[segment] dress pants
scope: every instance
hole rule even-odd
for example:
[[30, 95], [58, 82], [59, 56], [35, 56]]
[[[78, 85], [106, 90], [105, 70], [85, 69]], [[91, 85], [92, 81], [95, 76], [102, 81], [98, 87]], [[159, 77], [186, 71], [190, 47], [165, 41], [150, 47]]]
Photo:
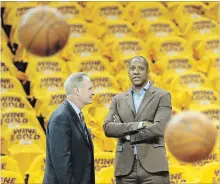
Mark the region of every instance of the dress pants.
[[153, 173], [147, 172], [142, 166], [136, 155], [135, 156], [135, 157], [131, 172], [128, 175], [116, 177], [116, 184], [170, 184], [169, 176], [169, 172], [165, 171]]

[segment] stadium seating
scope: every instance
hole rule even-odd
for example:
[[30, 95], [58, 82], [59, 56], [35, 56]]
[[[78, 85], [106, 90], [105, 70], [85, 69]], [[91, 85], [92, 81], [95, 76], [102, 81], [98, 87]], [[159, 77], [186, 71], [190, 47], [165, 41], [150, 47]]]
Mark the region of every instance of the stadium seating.
[[[154, 85], [165, 89], [171, 93], [172, 103], [172, 115], [185, 110], [192, 110], [201, 112], [207, 115], [213, 122], [218, 131], [220, 126], [219, 96], [220, 84], [219, 63], [220, 59], [219, 32], [219, 2], [177, 2], [172, 1], [154, 2], [133, 2], [129, 1], [111, 2], [95, 2], [87, 1], [73, 2], [69, 1], [65, 2], [39, 1], [34, 2], [24, 1], [9, 2], [3, 1], [1, 5], [2, 16], [1, 39], [1, 128], [1, 180], [1, 184], [16, 183], [36, 184], [42, 183], [45, 166], [45, 129], [52, 113], [66, 98], [63, 84], [67, 76], [74, 72], [85, 72], [90, 76], [96, 93], [93, 100], [93, 104], [86, 106], [83, 111], [87, 125], [91, 132], [95, 152], [96, 184], [103, 184], [115, 183], [114, 172], [114, 162], [116, 143], [116, 139], [105, 137], [103, 130], [103, 124], [113, 96], [129, 89], [131, 85], [127, 71], [130, 59], [137, 55], [142, 55], [149, 61], [150, 79]], [[46, 5], [55, 8], [62, 13], [70, 26], [70, 37], [67, 44], [62, 51], [52, 57], [36, 57], [27, 52], [19, 43], [17, 37], [17, 30], [21, 16], [31, 8], [42, 5]], [[218, 139], [209, 156], [200, 162], [186, 163], [176, 159], [166, 147], [166, 152], [169, 164], [171, 183], [220, 183], [219, 177], [220, 145]]]

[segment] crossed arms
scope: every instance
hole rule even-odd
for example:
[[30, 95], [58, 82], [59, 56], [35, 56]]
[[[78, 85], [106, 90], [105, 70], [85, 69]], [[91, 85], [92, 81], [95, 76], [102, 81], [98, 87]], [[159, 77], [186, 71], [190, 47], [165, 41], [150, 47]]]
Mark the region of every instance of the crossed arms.
[[169, 120], [171, 115], [171, 97], [169, 93], [167, 93], [160, 97], [159, 104], [155, 113], [154, 121], [153, 123], [145, 121], [143, 122], [121, 122], [121, 121], [118, 114], [117, 107], [117, 102], [114, 96], [114, 98], [113, 98], [109, 113], [105, 121], [103, 126], [105, 134], [108, 137], [121, 138], [125, 138], [128, 140], [130, 135], [130, 142], [132, 143], [147, 140], [153, 139], [157, 137], [163, 137], [166, 124]]

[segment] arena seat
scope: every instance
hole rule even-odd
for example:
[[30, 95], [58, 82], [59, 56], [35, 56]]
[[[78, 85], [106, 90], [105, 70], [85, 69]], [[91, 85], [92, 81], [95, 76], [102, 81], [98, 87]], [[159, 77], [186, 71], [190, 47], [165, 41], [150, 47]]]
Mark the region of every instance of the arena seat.
[[182, 2], [177, 5], [178, 4], [173, 4], [174, 7], [176, 7], [172, 9], [174, 10], [172, 14], [172, 15], [175, 21], [178, 25], [180, 32], [184, 32], [190, 20], [197, 19], [202, 17], [205, 16], [206, 10], [207, 12], [207, 7], [204, 3], [200, 2]]
[[34, 111], [25, 110], [25, 109], [16, 108], [12, 108], [8, 110], [6, 110], [3, 112], [1, 112], [1, 127], [3, 132], [5, 132], [10, 129], [12, 129], [16, 127], [18, 127], [22, 125], [26, 125], [36, 127], [39, 129], [42, 129], [36, 117], [36, 115]]
[[180, 165], [169, 165], [170, 175], [170, 182], [173, 183], [187, 183], [185, 184], [192, 183], [196, 183], [199, 181], [197, 180], [192, 178], [190, 171], [188, 168]]
[[3, 172], [3, 170], [10, 171], [11, 171], [21, 174], [20, 171], [19, 165], [18, 165], [17, 161], [12, 158], [9, 156], [1, 156], [1, 168]]
[[[37, 127], [25, 125], [22, 125], [18, 127], [14, 127], [13, 129], [8, 129], [8, 131], [3, 134], [8, 138], [7, 142], [7, 146], [10, 153], [18, 151], [22, 151], [23, 147], [25, 149], [32, 146], [33, 145], [37, 145], [39, 149], [37, 150], [45, 150], [46, 148], [46, 144], [45, 135], [42, 130]], [[20, 148], [20, 150], [18, 149], [16, 148]]]
[[[17, 71], [18, 72], [17, 68], [13, 65], [12, 58], [12, 53], [8, 53], [8, 56], [7, 53], [2, 53], [1, 60], [1, 71], [2, 75], [9, 75], [16, 76]], [[4, 48], [3, 46], [3, 51], [1, 52], [4, 52]]]
[[76, 2], [70, 2], [66, 1], [68, 2], [51, 2], [48, 4], [50, 7], [58, 9], [59, 12], [61, 12], [66, 20], [73, 19], [79, 19], [83, 20], [84, 18], [84, 13], [82, 7]]
[[5, 92], [1, 94], [1, 109], [3, 113], [6, 110], [14, 108], [18, 108], [27, 110], [34, 111], [34, 110], [27, 99], [23, 96], [17, 93], [9, 92]]
[[219, 56], [220, 52], [219, 40], [219, 36], [217, 35], [211, 35], [213, 36], [201, 37], [201, 39], [196, 42], [196, 44], [191, 45], [193, 50], [193, 54], [194, 58], [198, 60], [203, 58], [203, 57], [207, 55], [212, 56]]
[[26, 97], [26, 94], [21, 83], [20, 82], [16, 77], [11, 76], [7, 75], [9, 76], [4, 76], [4, 73], [1, 77], [0, 81], [1, 83], [1, 91], [4, 92], [12, 92], [17, 93], [25, 97]]
[[189, 42], [190, 43], [195, 42], [195, 40], [199, 39], [200, 36], [200, 39], [206, 37], [204, 36], [218, 35], [218, 26], [217, 22], [216, 22], [212, 20], [207, 18], [201, 17], [201, 18], [190, 20], [183, 35]]
[[33, 160], [37, 155], [45, 153], [46, 145], [45, 135], [42, 131], [42, 130], [35, 127], [27, 126], [21, 126], [16, 128], [8, 130], [6, 135], [7, 139], [7, 144], [9, 155], [19, 163], [19, 166], [22, 174], [24, 174], [32, 162]]
[[179, 89], [184, 87], [185, 89], [189, 89], [189, 90], [194, 88], [205, 87], [211, 87], [211, 84], [209, 82], [207, 77], [203, 74], [198, 72], [192, 71], [187, 71], [183, 73], [182, 73], [175, 77], [174, 78], [171, 85], [173, 88], [174, 89], [180, 88]]
[[219, 106], [216, 104], [213, 104], [205, 106], [201, 107], [200, 105], [192, 105], [188, 108], [191, 110], [196, 110], [203, 113], [207, 115], [210, 119], [218, 121], [220, 120], [220, 115]]
[[220, 167], [219, 162], [213, 162], [215, 163], [210, 163], [204, 166], [202, 169], [201, 183], [219, 183], [220, 181], [220, 176], [219, 178], [220, 173], [220, 169], [219, 169]]
[[46, 75], [39, 75], [35, 80], [31, 82], [31, 90], [30, 95], [36, 98], [36, 99], [44, 97], [46, 97], [46, 95], [52, 92], [57, 92], [61, 90], [61, 91], [63, 90], [63, 86], [65, 79], [65, 77], [61, 74], [50, 74]]
[[212, 88], [217, 92], [219, 92], [220, 90], [220, 84], [219, 86], [220, 79], [219, 81], [220, 76], [219, 73], [212, 73], [211, 75], [210, 73], [209, 79], [208, 77], [209, 81], [211, 81]]
[[147, 41], [146, 46], [148, 50], [148, 57], [152, 60], [150, 61], [154, 62], [164, 57], [176, 56], [177, 55], [182, 54], [191, 56], [192, 55], [192, 51], [191, 51], [189, 46], [187, 42], [184, 38], [172, 36], [169, 37], [159, 38], [153, 42], [148, 42]]
[[136, 55], [146, 55], [146, 48], [143, 41], [139, 39], [131, 37], [123, 37], [125, 38], [120, 38], [112, 44], [109, 48], [108, 55], [111, 61], [115, 61], [124, 56], [129, 56], [133, 57]]
[[108, 107], [111, 105], [112, 99], [115, 95], [119, 94], [121, 92], [118, 90], [111, 89], [109, 90], [108, 88], [107, 90], [96, 92], [94, 97], [93, 100], [94, 105], [100, 104], [104, 104], [107, 108]]
[[20, 169], [22, 175], [24, 176], [29, 167], [33, 161], [38, 155], [45, 154], [45, 151], [39, 148], [39, 146], [35, 144], [31, 145], [27, 145], [20, 147], [22, 146], [14, 147], [14, 148], [10, 150], [10, 156], [18, 162]]
[[191, 99], [190, 103], [191, 105], [196, 104], [200, 105], [201, 106], [205, 106], [209, 105], [214, 104], [218, 105], [219, 103], [219, 97], [218, 93], [214, 91], [214, 90], [210, 88], [201, 87], [196, 89], [191, 89], [192, 94], [191, 95]]
[[73, 59], [73, 57], [81, 57], [96, 56], [105, 55], [106, 51], [100, 40], [97, 39], [92, 37], [80, 37], [76, 39], [75, 38], [71, 39], [69, 39], [67, 46], [62, 50], [59, 57], [67, 61], [69, 61]]
[[219, 15], [219, 4], [216, 0], [215, 2], [208, 2], [208, 11], [206, 11], [206, 15], [210, 18], [216, 21], [217, 22], [219, 22], [219, 17], [215, 15]]
[[28, 183], [33, 184], [38, 184], [43, 182], [44, 173], [46, 165], [45, 166], [46, 162], [45, 164], [46, 155], [44, 154], [40, 154], [42, 155], [37, 156], [33, 161], [28, 169], [25, 174], [28, 175]]
[[158, 60], [154, 63], [151, 64], [151, 70], [152, 72], [157, 74], [157, 75], [169, 77], [169, 75], [177, 75], [184, 72], [191, 71], [196, 71], [197, 69], [197, 64], [193, 58], [189, 55], [181, 54], [177, 54], [179, 55], [173, 56], [163, 57]]
[[107, 22], [105, 28], [103, 32], [104, 32], [104, 36], [103, 41], [104, 41], [104, 45], [108, 47], [118, 39], [121, 38], [130, 37], [134, 37], [136, 36], [135, 33], [133, 26], [127, 21], [121, 20], [117, 20], [113, 21]]
[[114, 184], [116, 183], [114, 175], [114, 168], [115, 167], [112, 166], [104, 168], [99, 171], [98, 176], [100, 178], [97, 182], [97, 184]]
[[94, 24], [88, 24], [85, 20], [77, 19], [70, 19], [67, 21], [70, 27], [70, 39], [78, 38], [82, 37], [86, 37], [90, 36], [100, 39], [98, 38], [102, 38], [103, 34], [103, 30], [100, 30], [100, 27]]
[[95, 170], [97, 171], [101, 171], [102, 168], [109, 167], [114, 165], [114, 159], [115, 155], [114, 153], [106, 152], [98, 152], [100, 153], [95, 153], [94, 156], [95, 160], [94, 164], [95, 162]]
[[61, 103], [63, 103], [66, 98], [66, 94], [64, 90], [58, 90], [58, 91], [47, 93], [49, 94], [45, 94], [45, 96], [39, 96], [37, 100], [34, 109], [35, 107], [36, 115], [39, 116], [43, 116], [44, 118], [48, 116], [51, 109], [55, 110]]
[[70, 61], [67, 62], [67, 65], [70, 73], [81, 71], [86, 73], [89, 75], [101, 72], [108, 72], [113, 75], [114, 73], [113, 69], [111, 65], [107, 59], [100, 56], [90, 56], [86, 57], [74, 57], [74, 59]]
[[89, 10], [84, 18], [88, 21], [99, 25], [104, 24], [110, 21], [115, 20], [122, 20], [123, 18], [123, 8], [121, 4], [117, 2], [101, 2], [99, 3], [91, 2], [88, 10]]
[[179, 36], [180, 35], [179, 31], [177, 27], [172, 21], [164, 19], [160, 19], [150, 22], [144, 19], [143, 19], [139, 21], [135, 27], [135, 31], [139, 37], [140, 38], [143, 40], [148, 41], [156, 39], [159, 37], [175, 36]]
[[101, 91], [103, 90], [112, 89], [119, 90], [119, 86], [117, 82], [115, 81], [113, 76], [106, 72], [101, 72], [94, 74], [90, 75], [90, 78], [93, 84], [93, 88], [95, 92]]
[[22, 177], [19, 173], [11, 171], [2, 170], [1, 173], [1, 184], [16, 183], [24, 183], [24, 181]]
[[126, 6], [125, 13], [125, 20], [127, 20], [131, 22], [131, 23], [135, 23], [142, 19], [144, 19], [148, 21], [148, 22], [161, 19], [165, 19], [169, 20], [170, 19], [168, 11], [164, 5], [159, 2], [131, 2]]
[[55, 56], [49, 57], [41, 57], [31, 56], [30, 59], [31, 62], [29, 62], [25, 73], [28, 75], [30, 81], [35, 81], [37, 77], [42, 75], [61, 74], [66, 77], [69, 75], [67, 67], [66, 62], [60, 59]]

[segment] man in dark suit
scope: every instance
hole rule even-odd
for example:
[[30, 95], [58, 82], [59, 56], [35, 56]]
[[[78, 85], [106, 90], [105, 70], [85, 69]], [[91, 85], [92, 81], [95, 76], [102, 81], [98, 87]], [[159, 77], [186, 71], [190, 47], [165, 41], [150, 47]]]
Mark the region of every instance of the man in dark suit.
[[87, 128], [84, 119], [81, 109], [86, 105], [92, 103], [92, 96], [94, 95], [91, 81], [87, 75], [83, 73], [77, 73], [75, 74], [71, 74], [64, 83], [64, 87], [66, 91], [67, 96], [67, 100], [56, 109], [51, 116], [47, 126], [46, 135], [47, 142], [46, 161], [46, 166], [44, 178], [44, 184], [95, 184], [94, 163], [94, 156], [93, 145], [90, 133]]
[[169, 176], [168, 163], [164, 146], [164, 129], [171, 116], [171, 98], [170, 93], [153, 85], [149, 80], [149, 68], [147, 60], [144, 57], [136, 56], [129, 62], [129, 76], [132, 83], [132, 87], [129, 91], [117, 95], [113, 98], [109, 113], [104, 124], [104, 130], [107, 137], [111, 137], [118, 138], [118, 143], [116, 149], [115, 169], [116, 183], [119, 184], [165, 184], [169, 183]]

